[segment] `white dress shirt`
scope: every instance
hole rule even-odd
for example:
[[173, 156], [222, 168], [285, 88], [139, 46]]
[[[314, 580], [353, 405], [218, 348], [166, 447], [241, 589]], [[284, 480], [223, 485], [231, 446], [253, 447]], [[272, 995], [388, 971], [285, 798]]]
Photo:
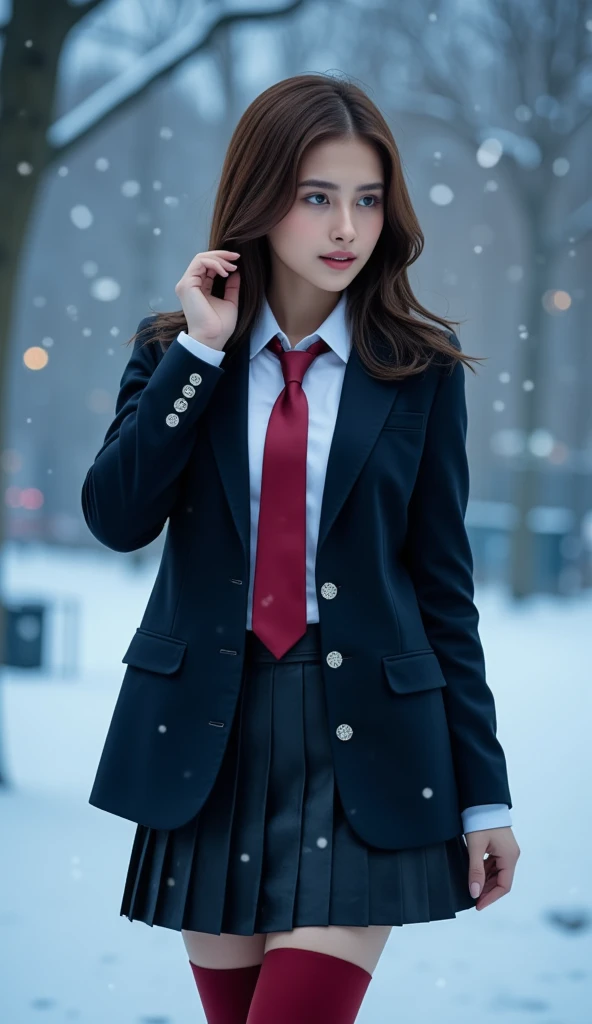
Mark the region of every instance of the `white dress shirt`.
[[[306, 529], [306, 587], [307, 623], [317, 623], [319, 618], [315, 579], [315, 562], [322, 498], [328, 460], [346, 367], [352, 344], [345, 317], [346, 295], [344, 291], [337, 305], [316, 331], [293, 346], [279, 326], [265, 297], [259, 317], [251, 330], [248, 395], [248, 436], [251, 523], [250, 548], [251, 562], [246, 629], [252, 629], [252, 604], [264, 443], [271, 410], [284, 387], [284, 381], [279, 358], [265, 346], [274, 336], [278, 336], [285, 351], [304, 350], [321, 338], [330, 346], [330, 351], [317, 356], [304, 375], [302, 385], [308, 402], [309, 420], [307, 458]], [[487, 804], [466, 808], [462, 813], [464, 832], [511, 825], [510, 811], [506, 804]], [[217, 366], [222, 363], [225, 353], [210, 347], [181, 331], [176, 340], [200, 359]]]

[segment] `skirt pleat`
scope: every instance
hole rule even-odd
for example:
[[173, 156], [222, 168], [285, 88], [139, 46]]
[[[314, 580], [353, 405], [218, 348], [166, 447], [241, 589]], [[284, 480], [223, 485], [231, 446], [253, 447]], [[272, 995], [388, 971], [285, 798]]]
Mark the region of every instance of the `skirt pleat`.
[[351, 828], [343, 810], [335, 780], [322, 672], [319, 624], [310, 624], [305, 635], [278, 661], [249, 630], [241, 692], [226, 751], [212, 791], [200, 812], [186, 824], [173, 830], [158, 830], [139, 824], [133, 840], [120, 912], [122, 916], [171, 929], [246, 935], [311, 926], [401, 925], [452, 918], [475, 905], [467, 884], [469, 854], [463, 834], [433, 845], [400, 850], [383, 850], [364, 843]]

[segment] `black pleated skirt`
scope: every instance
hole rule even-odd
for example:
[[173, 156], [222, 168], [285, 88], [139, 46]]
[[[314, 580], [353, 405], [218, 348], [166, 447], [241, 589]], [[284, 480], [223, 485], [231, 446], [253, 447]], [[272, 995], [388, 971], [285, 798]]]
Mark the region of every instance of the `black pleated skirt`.
[[302, 926], [351, 925], [400, 925], [452, 918], [476, 904], [468, 890], [469, 855], [464, 835], [431, 845], [392, 851], [369, 846], [353, 832], [345, 816], [335, 781], [322, 675], [319, 625], [310, 623], [305, 634], [279, 661], [249, 629], [240, 698], [226, 752], [214, 786], [202, 810], [187, 824], [169, 831], [137, 825], [124, 888], [120, 916], [171, 929], [246, 935], [288, 930]]

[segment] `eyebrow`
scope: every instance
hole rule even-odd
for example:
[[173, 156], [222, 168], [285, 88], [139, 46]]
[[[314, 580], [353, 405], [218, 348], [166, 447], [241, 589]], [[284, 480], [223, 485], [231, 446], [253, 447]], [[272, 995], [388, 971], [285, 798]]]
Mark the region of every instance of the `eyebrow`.
[[[340, 190], [340, 186], [331, 182], [319, 179], [313, 179], [311, 178], [299, 183], [297, 187], [313, 186], [336, 191]], [[373, 189], [384, 189], [384, 186], [382, 182], [373, 182], [360, 185], [355, 188], [356, 192], [372, 190]]]

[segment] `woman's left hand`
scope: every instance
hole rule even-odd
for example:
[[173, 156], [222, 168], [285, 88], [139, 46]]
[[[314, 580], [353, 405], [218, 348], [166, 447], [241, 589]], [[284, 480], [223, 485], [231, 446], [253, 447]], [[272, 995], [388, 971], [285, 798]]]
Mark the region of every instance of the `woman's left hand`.
[[[510, 826], [473, 831], [465, 834], [470, 860], [468, 879], [469, 892], [473, 883], [477, 882], [479, 886], [478, 900], [475, 906], [478, 911], [483, 909], [510, 891], [512, 885], [516, 863], [521, 852]], [[487, 859], [483, 859], [485, 852], [489, 855]]]

